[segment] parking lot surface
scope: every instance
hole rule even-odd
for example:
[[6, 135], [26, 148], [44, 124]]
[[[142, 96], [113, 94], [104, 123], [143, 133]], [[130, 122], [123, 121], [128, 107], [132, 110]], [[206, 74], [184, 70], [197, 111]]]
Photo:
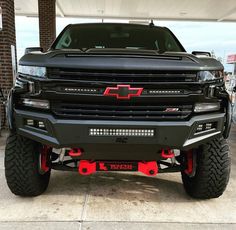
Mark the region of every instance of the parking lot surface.
[[24, 198], [13, 195], [9, 190], [6, 184], [4, 173], [4, 146], [7, 133], [3, 133], [0, 139], [0, 230], [12, 229], [16, 230], [41, 229], [53, 229], [62, 230], [66, 229], [75, 230], [85, 230], [98, 229], [104, 230], [127, 229], [131, 230], [135, 229], [147, 229], [151, 230], [158, 229], [173, 229], [177, 230], [182, 229], [194, 230], [202, 229], [206, 230], [211, 229], [236, 229], [236, 127], [233, 127], [229, 140], [232, 156], [232, 163], [231, 178], [228, 186], [223, 196], [217, 199], [209, 200], [195, 200], [186, 195], [184, 191], [179, 173], [165, 174], [161, 174], [156, 177], [147, 177], [141, 174], [131, 173], [98, 173], [91, 176], [81, 176], [73, 172], [63, 172], [53, 171], [51, 177], [49, 188], [43, 195], [33, 198]]

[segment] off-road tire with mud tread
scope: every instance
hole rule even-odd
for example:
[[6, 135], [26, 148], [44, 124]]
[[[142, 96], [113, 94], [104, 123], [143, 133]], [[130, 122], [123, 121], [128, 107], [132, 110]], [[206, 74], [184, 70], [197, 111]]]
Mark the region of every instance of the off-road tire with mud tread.
[[5, 151], [5, 174], [8, 185], [10, 189], [15, 195], [26, 196], [36, 196], [42, 194], [47, 188], [49, 182], [50, 176], [50, 170], [44, 174], [40, 173], [39, 166], [40, 153], [40, 149], [43, 146], [36, 142], [17, 134], [13, 133], [8, 136]]
[[182, 169], [182, 178], [185, 190], [192, 198], [207, 199], [216, 198], [222, 195], [225, 190], [229, 180], [230, 170], [230, 156], [229, 147], [225, 139], [223, 137], [214, 139], [199, 147], [196, 152], [196, 172], [194, 176], [190, 178]]

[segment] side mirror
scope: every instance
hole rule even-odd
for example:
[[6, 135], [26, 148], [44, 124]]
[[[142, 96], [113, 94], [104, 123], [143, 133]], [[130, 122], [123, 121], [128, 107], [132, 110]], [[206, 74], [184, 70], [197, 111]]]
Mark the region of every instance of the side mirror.
[[25, 49], [25, 54], [26, 54], [37, 51], [42, 52], [43, 52], [43, 48], [39, 47], [29, 47]]
[[196, 56], [204, 56], [211, 57], [212, 56], [210, 52], [200, 51], [193, 51], [192, 54]]

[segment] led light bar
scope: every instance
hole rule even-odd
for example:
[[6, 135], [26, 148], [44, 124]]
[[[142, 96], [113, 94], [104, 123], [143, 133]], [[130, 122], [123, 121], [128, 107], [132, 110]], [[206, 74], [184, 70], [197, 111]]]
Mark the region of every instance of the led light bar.
[[63, 89], [65, 92], [74, 93], [97, 93], [98, 91], [98, 89], [94, 88], [75, 88], [67, 87]]
[[180, 94], [181, 92], [181, 90], [148, 90], [148, 93], [151, 94]]
[[89, 131], [89, 136], [119, 136], [117, 137], [121, 136], [138, 137], [154, 137], [155, 135], [154, 129], [123, 129], [105, 128], [90, 128]]

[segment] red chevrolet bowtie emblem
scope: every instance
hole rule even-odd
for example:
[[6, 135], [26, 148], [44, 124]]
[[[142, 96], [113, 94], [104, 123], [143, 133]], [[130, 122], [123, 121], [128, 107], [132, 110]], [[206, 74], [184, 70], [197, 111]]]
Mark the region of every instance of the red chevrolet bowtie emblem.
[[143, 88], [133, 88], [129, 86], [131, 85], [117, 85], [117, 87], [107, 87], [104, 93], [105, 96], [113, 96], [117, 98], [118, 99], [130, 99], [131, 97], [135, 97], [140, 96], [143, 90]]

